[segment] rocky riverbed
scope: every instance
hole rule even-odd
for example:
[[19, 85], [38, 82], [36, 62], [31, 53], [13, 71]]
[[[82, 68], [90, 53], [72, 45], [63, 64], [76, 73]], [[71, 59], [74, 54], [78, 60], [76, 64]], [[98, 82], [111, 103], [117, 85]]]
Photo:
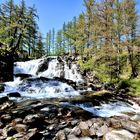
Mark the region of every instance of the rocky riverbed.
[[82, 75], [76, 63], [69, 58], [67, 61], [60, 57], [47, 57], [39, 59], [23, 62], [16, 62], [14, 65], [14, 81], [2, 83], [0, 85], [0, 140], [140, 140], [140, 97], [129, 95], [127, 93], [127, 89], [118, 90], [113, 84], [108, 83], [102, 84], [95, 78], [89, 75], [90, 79]]
[[[62, 100], [55, 99], [41, 100], [33, 99], [35, 100], [29, 100], [18, 102], [11, 100], [7, 97], [2, 97], [0, 100], [0, 140], [140, 140], [140, 114], [126, 113], [122, 115], [118, 116], [105, 117], [101, 117], [87, 111], [86, 111], [79, 107], [75, 106], [71, 106], [70, 104], [66, 103], [66, 99]], [[137, 101], [139, 104], [140, 98], [138, 97], [134, 97], [134, 96], [127, 99], [128, 103], [133, 103], [133, 101]], [[71, 102], [77, 101], [80, 99], [71, 99], [70, 103]], [[95, 96], [95, 101], [97, 98]]]

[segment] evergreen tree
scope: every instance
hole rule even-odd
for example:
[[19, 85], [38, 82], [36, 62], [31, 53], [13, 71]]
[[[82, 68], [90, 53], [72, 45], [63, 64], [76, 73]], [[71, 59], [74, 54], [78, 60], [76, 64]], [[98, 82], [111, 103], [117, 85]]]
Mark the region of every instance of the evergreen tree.
[[36, 53], [36, 57], [39, 58], [43, 56], [45, 54], [44, 47], [42, 40], [42, 34], [40, 32], [38, 36], [40, 37], [38, 37], [36, 50], [37, 50]]

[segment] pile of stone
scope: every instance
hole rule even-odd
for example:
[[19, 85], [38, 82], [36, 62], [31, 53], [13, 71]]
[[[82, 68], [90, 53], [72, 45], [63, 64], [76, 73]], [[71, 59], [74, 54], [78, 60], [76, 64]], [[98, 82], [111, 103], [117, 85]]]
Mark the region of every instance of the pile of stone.
[[140, 140], [140, 116], [131, 117], [127, 114], [123, 116], [118, 117], [116, 116], [108, 118], [104, 118], [95, 116], [79, 108], [74, 107], [70, 107], [64, 104], [61, 104], [57, 102], [53, 102], [41, 100], [40, 101], [36, 100], [28, 100], [18, 103], [11, 101], [8, 97], [4, 97], [0, 99], [0, 140]]

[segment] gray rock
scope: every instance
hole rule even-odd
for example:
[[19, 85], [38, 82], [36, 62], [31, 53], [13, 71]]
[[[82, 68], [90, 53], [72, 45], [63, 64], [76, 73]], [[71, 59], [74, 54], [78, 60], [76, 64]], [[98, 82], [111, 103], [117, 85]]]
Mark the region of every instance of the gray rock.
[[72, 127], [73, 126], [77, 125], [78, 121], [79, 120], [72, 120], [71, 123]]
[[65, 131], [60, 130], [62, 131], [59, 131], [56, 135], [56, 140], [66, 140], [66, 136], [64, 132]]
[[14, 135], [18, 133], [17, 132], [15, 128], [8, 126], [4, 128], [3, 131], [3, 136], [8, 136], [9, 137]]
[[96, 131], [94, 127], [90, 127], [89, 132], [90, 136], [92, 136], [96, 135]]
[[0, 140], [5, 140], [6, 138], [7, 137], [1, 136], [0, 135]]
[[65, 128], [64, 131], [66, 135], [69, 135], [71, 131], [71, 129], [69, 128]]
[[5, 114], [1, 116], [1, 120], [4, 124], [5, 123], [11, 122], [12, 118], [11, 115], [7, 114]]
[[137, 114], [133, 116], [130, 118], [132, 121], [140, 121], [140, 114]]
[[130, 121], [122, 121], [121, 123], [123, 128], [128, 130], [134, 133], [140, 133], [140, 125], [138, 123]]
[[12, 92], [6, 95], [9, 97], [21, 97], [20, 93], [16, 92]]
[[4, 92], [5, 89], [4, 84], [0, 84], [0, 93]]
[[87, 123], [85, 122], [80, 122], [79, 126], [77, 126], [81, 129], [82, 133], [82, 136], [89, 136], [89, 127]]
[[87, 123], [90, 128], [93, 124], [91, 120], [88, 120]]
[[81, 140], [79, 138], [74, 135], [68, 135], [67, 138], [67, 140]]
[[16, 126], [14, 125], [18, 124], [22, 123], [23, 120], [20, 118], [16, 118], [12, 120], [12, 125]]
[[0, 130], [4, 125], [0, 120]]
[[19, 139], [24, 137], [24, 133], [18, 133], [14, 135], [13, 134], [13, 138], [15, 138]]
[[101, 137], [109, 131], [108, 127], [105, 125], [104, 125], [98, 129], [96, 133], [97, 136], [100, 137]]
[[76, 126], [76, 127], [73, 128], [70, 134], [72, 134], [76, 136], [79, 136], [81, 133], [81, 129], [80, 128]]
[[30, 128], [42, 128], [44, 123], [45, 118], [44, 115], [38, 114], [31, 114], [29, 115], [28, 115], [24, 118], [23, 123], [30, 126]]
[[26, 132], [28, 127], [26, 125], [22, 124], [17, 124], [15, 127], [16, 131], [21, 132]]
[[92, 140], [92, 138], [88, 137], [81, 137], [80, 140]]
[[12, 137], [7, 137], [6, 140], [18, 140], [16, 138]]
[[105, 140], [134, 140], [134, 134], [133, 134], [126, 130], [122, 129], [123, 130], [112, 130], [112, 131], [105, 134], [104, 139]]
[[26, 139], [24, 140], [28, 139], [26, 140], [41, 140], [43, 137], [44, 136], [40, 133], [35, 131], [31, 131], [33, 132], [30, 132], [27, 134], [26, 135], [24, 138]]

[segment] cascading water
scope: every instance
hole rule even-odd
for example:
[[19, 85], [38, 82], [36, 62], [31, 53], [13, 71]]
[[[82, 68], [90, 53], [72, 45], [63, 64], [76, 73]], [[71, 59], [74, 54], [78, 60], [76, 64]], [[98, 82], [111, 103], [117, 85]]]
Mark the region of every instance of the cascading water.
[[[81, 85], [85, 82], [80, 73], [78, 70], [78, 66], [72, 62], [68, 62], [59, 57], [54, 56], [52, 57], [45, 57], [40, 59], [32, 60], [24, 62], [16, 62], [14, 65], [14, 72], [15, 80], [12, 82], [6, 82], [5, 85], [5, 91], [2, 93], [0, 93], [0, 97], [7, 96], [8, 93], [14, 92], [18, 92], [20, 93], [22, 98], [24, 97], [25, 99], [30, 98], [42, 99], [49, 98], [62, 98], [67, 97], [78, 96], [80, 95], [79, 91], [75, 90], [75, 89], [72, 83], [75, 83], [75, 86]], [[89, 103], [77, 104], [72, 104], [75, 106], [79, 107], [92, 113], [95, 115], [104, 117], [108, 117], [116, 115], [122, 115], [121, 112], [134, 112], [138, 111], [139, 114], [140, 112], [139, 106], [136, 108], [127, 104], [123, 102], [115, 102], [113, 103], [103, 104], [99, 106], [90, 106]], [[26, 77], [21, 77], [21, 76], [25, 76]]]
[[[64, 83], [64, 80], [62, 81], [56, 79], [56, 77], [60, 77], [59, 78], [71, 80], [77, 83], [84, 83], [84, 81], [81, 76], [76, 69], [77, 69], [77, 67], [74, 63], [74, 67], [72, 63], [71, 66], [71, 68], [68, 67], [65, 61], [59, 60], [58, 61], [58, 57], [54, 57], [43, 58], [29, 61], [23, 62], [15, 62], [14, 67], [14, 75], [18, 75], [19, 76], [22, 74], [27, 74], [32, 76], [31, 78], [23, 79], [25, 80], [20, 80], [20, 77], [14, 78], [16, 79], [12, 82], [8, 82], [4, 83], [6, 84], [5, 90], [3, 94], [0, 94], [0, 98], [1, 97], [9, 93], [10, 92], [20, 92], [21, 96], [25, 97], [38, 98], [54, 98], [69, 97], [79, 95], [79, 92], [74, 89], [71, 85], [68, 85], [66, 81]], [[47, 65], [45, 69], [44, 70], [44, 65]], [[43, 67], [43, 70], [41, 70], [42, 68], [40, 67]], [[40, 77], [44, 77], [45, 78], [40, 78]]]
[[[62, 60], [63, 59], [59, 57], [54, 56], [52, 56], [54, 57], [49, 57], [48, 61], [47, 59], [46, 61], [45, 58], [34, 60], [23, 62], [16, 62], [15, 65], [14, 70], [14, 74], [22, 74], [20, 73], [26, 74], [30, 74], [39, 77], [53, 78], [56, 77], [62, 77], [62, 78], [71, 80], [77, 83], [77, 84], [81, 84], [85, 82], [84, 81], [81, 75], [77, 70], [78, 69], [76, 64], [71, 63], [69, 68], [66, 61]], [[46, 63], [48, 63], [48, 67], [42, 71], [40, 72], [38, 71], [40, 66], [45, 62]], [[61, 60], [58, 60], [58, 58], [61, 59]]]

